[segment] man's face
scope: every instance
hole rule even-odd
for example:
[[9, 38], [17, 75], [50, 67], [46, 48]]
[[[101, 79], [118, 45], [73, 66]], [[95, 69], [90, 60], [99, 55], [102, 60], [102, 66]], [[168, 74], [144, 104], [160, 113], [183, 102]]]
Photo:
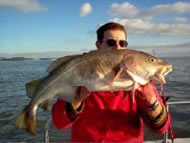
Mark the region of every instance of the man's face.
[[104, 32], [104, 37], [102, 41], [98, 41], [97, 40], [96, 45], [99, 50], [112, 49], [121, 49], [126, 48], [126, 36], [124, 32], [125, 31], [117, 30], [108, 30]]

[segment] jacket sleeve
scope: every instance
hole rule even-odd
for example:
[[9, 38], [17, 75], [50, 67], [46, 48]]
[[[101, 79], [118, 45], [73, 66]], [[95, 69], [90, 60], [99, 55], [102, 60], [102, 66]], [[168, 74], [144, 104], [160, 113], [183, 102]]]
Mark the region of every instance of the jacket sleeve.
[[[160, 115], [159, 114], [158, 118], [154, 120], [149, 118], [146, 112], [147, 112], [147, 110], [145, 106], [142, 102], [140, 103], [139, 104], [139, 110], [142, 118], [146, 126], [152, 130], [153, 132], [161, 134], [168, 130], [170, 126], [171, 122], [170, 120], [170, 116], [169, 113], [168, 113], [166, 108], [161, 97], [160, 97], [158, 92], [155, 86], [153, 84], [154, 90], [154, 92], [158, 100], [162, 107], [162, 111]], [[142, 93], [138, 93], [136, 94], [140, 94]]]
[[66, 106], [66, 102], [65, 102], [59, 98], [58, 99], [54, 105], [53, 104], [51, 115], [52, 113], [52, 121], [56, 128], [60, 130], [63, 130], [68, 128], [72, 125], [72, 121], [68, 118], [65, 108]]
[[69, 128], [79, 117], [81, 112], [83, 111], [84, 107], [84, 102], [82, 102], [80, 106], [79, 106], [77, 110], [73, 108], [72, 104], [66, 102], [59, 98], [58, 98], [57, 102], [53, 105], [52, 110], [52, 121], [56, 128], [60, 130], [63, 130]]

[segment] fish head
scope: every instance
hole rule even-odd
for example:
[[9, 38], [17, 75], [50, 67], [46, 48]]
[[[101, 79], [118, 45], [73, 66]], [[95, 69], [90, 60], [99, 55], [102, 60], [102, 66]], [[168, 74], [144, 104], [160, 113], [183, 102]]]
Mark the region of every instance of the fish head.
[[172, 71], [172, 65], [167, 63], [167, 62], [159, 58], [157, 58], [157, 63], [156, 61], [157, 68], [156, 72], [155, 72], [151, 78], [151, 79], [156, 81], [161, 84], [165, 84], [166, 83], [165, 76]]
[[134, 51], [130, 53], [127, 53], [126, 51], [125, 57], [124, 55], [122, 66], [123, 66], [125, 70], [135, 82], [139, 83], [142, 85], [146, 84], [148, 81], [152, 80], [156, 81], [161, 84], [166, 84], [165, 77], [168, 73], [172, 71], [172, 65], [167, 63], [167, 62], [160, 58], [156, 57], [144, 52], [138, 51]]

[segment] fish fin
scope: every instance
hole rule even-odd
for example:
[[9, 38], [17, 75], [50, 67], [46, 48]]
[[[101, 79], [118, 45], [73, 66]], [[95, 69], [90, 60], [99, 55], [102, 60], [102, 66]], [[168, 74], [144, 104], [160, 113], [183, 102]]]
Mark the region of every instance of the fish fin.
[[138, 85], [137, 81], [136, 83], [135, 81], [132, 88], [131, 99], [132, 99], [132, 103], [134, 103], [135, 99], [135, 90], [137, 89]]
[[65, 56], [57, 59], [51, 63], [49, 67], [47, 68], [47, 72], [50, 73], [60, 66], [60, 65], [69, 61], [79, 56], [80, 55], [68, 55], [70, 56]]
[[16, 128], [21, 129], [23, 129], [30, 133], [34, 135], [36, 134], [36, 121], [35, 117], [33, 113], [31, 115], [29, 108], [29, 106], [26, 106], [23, 110], [16, 118], [16, 119], [13, 124], [14, 124]]
[[26, 91], [29, 98], [32, 98], [33, 94], [39, 85], [40, 83], [40, 82], [46, 77], [35, 80], [29, 82], [25, 84]]
[[115, 74], [113, 81], [116, 81], [121, 74], [123, 70], [120, 66], [121, 65], [118, 66], [113, 69]]
[[133, 68], [135, 64], [135, 56], [127, 56], [127, 58], [124, 58], [121, 62], [120, 64], [123, 69], [127, 70], [127, 69], [132, 71]]
[[132, 98], [132, 102], [134, 102], [135, 98], [135, 89], [133, 87], [131, 97]]
[[45, 111], [47, 112], [48, 110], [49, 105], [50, 101], [50, 99], [47, 100], [43, 102], [44, 103], [39, 104], [39, 108], [40, 107]]

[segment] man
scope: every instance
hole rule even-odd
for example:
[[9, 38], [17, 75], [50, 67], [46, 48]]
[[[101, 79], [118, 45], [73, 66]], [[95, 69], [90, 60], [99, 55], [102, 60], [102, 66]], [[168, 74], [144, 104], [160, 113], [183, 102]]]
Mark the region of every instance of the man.
[[[95, 92], [89, 93], [87, 89], [83, 87], [79, 88], [79, 94], [74, 104], [67, 103], [60, 99], [55, 103], [52, 109], [52, 120], [55, 126], [59, 129], [66, 129], [72, 125], [71, 138], [71, 142], [143, 142], [143, 121], [149, 129], [157, 133], [164, 133], [168, 129], [170, 122], [170, 118], [162, 101], [158, 94], [158, 93], [152, 81], [144, 86], [139, 87], [135, 92], [135, 99], [134, 103], [130, 98], [131, 91], [124, 93], [124, 91], [112, 92]], [[98, 50], [111, 49], [115, 50], [125, 48], [127, 47], [126, 34], [125, 28], [121, 25], [117, 23], [110, 22], [100, 27], [97, 31], [97, 40], [96, 45]], [[127, 95], [125, 100], [123, 100], [124, 94]]]

